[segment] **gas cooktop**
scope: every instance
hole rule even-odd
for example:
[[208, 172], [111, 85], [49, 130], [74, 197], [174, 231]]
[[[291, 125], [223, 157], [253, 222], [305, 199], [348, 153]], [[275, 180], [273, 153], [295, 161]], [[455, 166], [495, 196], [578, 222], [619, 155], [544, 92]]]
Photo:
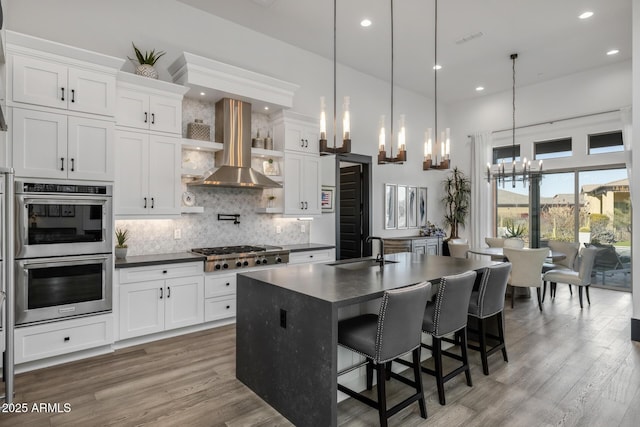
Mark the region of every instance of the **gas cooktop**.
[[289, 259], [289, 251], [280, 247], [265, 245], [261, 246], [241, 245], [229, 246], [202, 248], [195, 248], [190, 251], [194, 253], [206, 256], [205, 271], [210, 272], [269, 265], [270, 264], [276, 264], [287, 263]]

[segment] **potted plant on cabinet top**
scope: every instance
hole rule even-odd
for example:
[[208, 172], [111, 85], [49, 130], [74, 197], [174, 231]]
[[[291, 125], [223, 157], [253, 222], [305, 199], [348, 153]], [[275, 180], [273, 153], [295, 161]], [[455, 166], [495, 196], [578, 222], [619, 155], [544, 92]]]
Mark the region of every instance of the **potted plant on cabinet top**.
[[[443, 182], [444, 196], [442, 200], [445, 206], [444, 224], [450, 228], [450, 236], [446, 241], [459, 238], [459, 228], [464, 228], [469, 211], [470, 206], [471, 186], [470, 179], [461, 171], [456, 166]], [[443, 250], [448, 253], [448, 248], [445, 243]]]
[[[158, 72], [154, 67], [155, 63], [167, 52], [161, 51], [156, 53], [155, 49], [150, 51], [146, 51], [143, 56], [141, 51], [132, 43], [136, 57], [137, 61], [140, 65], [136, 66], [135, 73], [142, 76], [151, 78], [158, 79]], [[134, 59], [130, 58], [128, 59], [134, 62]]]
[[117, 244], [115, 248], [115, 254], [116, 258], [120, 259], [124, 259], [127, 255], [128, 246], [126, 243], [129, 237], [129, 232], [127, 229], [117, 228], [115, 232], [116, 240], [117, 240]]

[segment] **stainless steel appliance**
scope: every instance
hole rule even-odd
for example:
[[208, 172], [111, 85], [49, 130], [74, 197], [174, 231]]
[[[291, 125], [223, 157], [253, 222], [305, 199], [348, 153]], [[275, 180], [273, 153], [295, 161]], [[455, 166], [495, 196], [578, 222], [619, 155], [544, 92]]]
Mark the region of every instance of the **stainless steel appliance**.
[[248, 268], [288, 263], [290, 251], [276, 246], [226, 246], [224, 247], [196, 248], [190, 251], [194, 253], [206, 256], [205, 271], [210, 272]]
[[112, 251], [112, 185], [89, 185], [81, 183], [42, 183], [20, 180], [15, 183], [16, 192], [16, 259], [28, 258], [85, 254], [108, 253]]
[[108, 311], [112, 310], [112, 254], [106, 254], [70, 256], [15, 260], [16, 324], [21, 325], [29, 323], [50, 321], [68, 317]]

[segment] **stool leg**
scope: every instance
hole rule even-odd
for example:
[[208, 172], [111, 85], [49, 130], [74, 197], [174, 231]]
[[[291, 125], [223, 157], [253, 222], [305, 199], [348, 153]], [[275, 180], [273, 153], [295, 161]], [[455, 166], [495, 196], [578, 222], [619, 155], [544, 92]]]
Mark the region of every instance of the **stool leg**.
[[[547, 286], [547, 281], [543, 281], [543, 286], [542, 301], [544, 302], [546, 294]], [[552, 297], [552, 292], [550, 288], [550, 297]]]
[[466, 326], [461, 331], [461, 338], [462, 342], [461, 347], [461, 354], [463, 361], [463, 365], [466, 367], [465, 372], [466, 381], [468, 386], [470, 387], [473, 385], [472, 382], [468, 360], [467, 347], [467, 331]]
[[412, 351], [413, 359], [414, 379], [416, 386], [416, 390], [419, 395], [420, 396], [418, 400], [421, 417], [426, 419], [427, 415], [424, 395], [420, 365], [420, 347]]
[[502, 311], [497, 314], [498, 320], [498, 334], [502, 344], [503, 344], [502, 350], [503, 358], [505, 362], [508, 362], [508, 358], [506, 349], [506, 345], [504, 336], [503, 317], [503, 313]]
[[485, 319], [479, 319], [479, 341], [480, 353], [482, 362], [483, 370], [484, 375], [489, 375], [488, 363], [486, 345], [486, 340]]
[[511, 287], [511, 306], [512, 310], [514, 308], [515, 292], [515, 287]]
[[387, 427], [387, 417], [386, 397], [385, 384], [386, 374], [385, 363], [378, 364], [377, 375], [377, 385], [378, 403], [380, 426], [383, 427]]
[[391, 380], [391, 368], [392, 362], [386, 362], [385, 365], [386, 376], [386, 380], [389, 381]]
[[569, 286], [570, 295], [572, 296], [573, 294], [572, 290], [572, 286], [571, 285], [567, 285]]
[[371, 359], [367, 359], [366, 372], [366, 384], [367, 390], [372, 390], [373, 372], [373, 363]]
[[590, 286], [585, 286], [586, 295], [589, 306], [590, 304], [589, 287]]
[[445, 405], [446, 403], [444, 391], [443, 368], [442, 363], [441, 342], [440, 338], [433, 337], [432, 340], [432, 354], [434, 358], [435, 370], [436, 381], [438, 390], [439, 402], [441, 405]]
[[541, 296], [541, 292], [539, 287], [536, 288], [537, 297], [539, 308], [539, 309], [541, 312], [543, 311], [542, 306]]

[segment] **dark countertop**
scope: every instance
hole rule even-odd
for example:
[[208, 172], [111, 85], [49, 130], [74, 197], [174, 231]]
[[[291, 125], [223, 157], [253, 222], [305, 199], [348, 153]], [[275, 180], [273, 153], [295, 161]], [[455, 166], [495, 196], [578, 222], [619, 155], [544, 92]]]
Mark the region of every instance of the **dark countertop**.
[[309, 264], [301, 266], [289, 266], [285, 269], [277, 269], [244, 273], [240, 275], [307, 296], [341, 306], [362, 302], [380, 297], [385, 290], [401, 287], [427, 280], [433, 281], [447, 275], [457, 274], [467, 270], [479, 270], [493, 264], [489, 259], [477, 260], [407, 253], [386, 254], [385, 259], [399, 262], [392, 264], [386, 264], [383, 271], [377, 266], [354, 269], [348, 268], [350, 260], [329, 264]]
[[187, 262], [200, 262], [205, 261], [206, 257], [188, 252], [182, 252], [178, 253], [174, 253], [150, 255], [130, 256], [124, 259], [115, 259], [115, 268], [127, 268], [145, 266]]
[[310, 243], [300, 244], [282, 245], [283, 249], [289, 250], [291, 252], [299, 252], [319, 250], [326, 249], [334, 249], [335, 245], [324, 244]]

